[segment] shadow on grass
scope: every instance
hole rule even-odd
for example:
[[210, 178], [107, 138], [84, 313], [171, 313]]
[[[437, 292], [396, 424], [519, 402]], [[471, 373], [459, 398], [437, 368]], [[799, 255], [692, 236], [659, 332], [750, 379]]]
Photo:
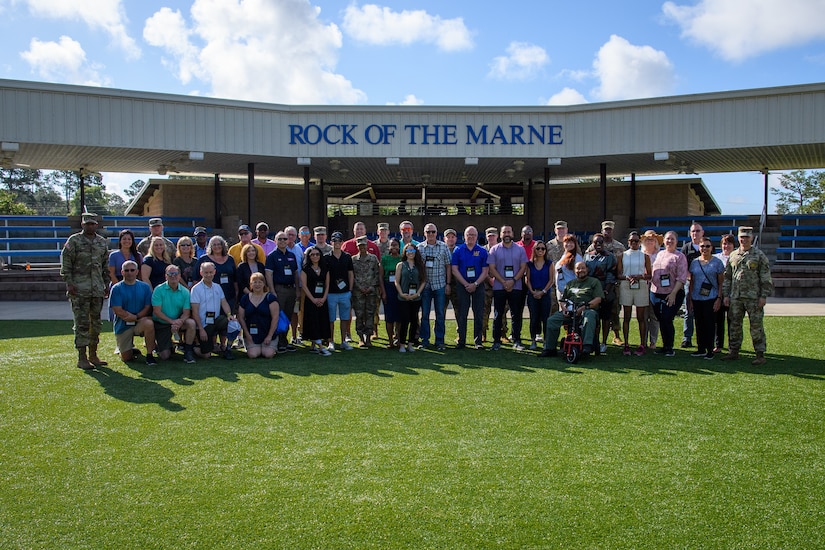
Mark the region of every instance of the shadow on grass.
[[595, 369], [618, 374], [629, 374], [674, 376], [681, 372], [698, 375], [734, 374], [740, 373], [771, 376], [784, 375], [795, 376], [808, 379], [825, 381], [825, 361], [815, 359], [766, 353], [767, 364], [755, 367], [750, 363], [756, 356], [751, 353], [742, 353], [738, 361], [721, 361], [721, 355], [712, 360], [691, 357], [686, 353], [683, 357], [677, 351], [677, 356], [672, 358], [652, 355], [641, 357], [629, 357], [609, 354], [601, 356], [584, 358], [574, 365], [568, 365], [562, 357], [546, 358], [535, 357], [531, 363], [535, 362], [538, 367], [564, 371], [570, 368], [587, 369]]
[[139, 404], [156, 404], [171, 412], [179, 412], [185, 410], [183, 406], [172, 401], [175, 393], [171, 390], [161, 385], [146, 379], [128, 377], [111, 368], [104, 366], [88, 372], [89, 375], [97, 380], [103, 388], [106, 394], [123, 401]]
[[[72, 330], [73, 322], [64, 320], [43, 320], [9, 321], [0, 321], [0, 340], [36, 338], [43, 337], [72, 335]], [[104, 322], [102, 332], [111, 332], [112, 328], [108, 322]]]

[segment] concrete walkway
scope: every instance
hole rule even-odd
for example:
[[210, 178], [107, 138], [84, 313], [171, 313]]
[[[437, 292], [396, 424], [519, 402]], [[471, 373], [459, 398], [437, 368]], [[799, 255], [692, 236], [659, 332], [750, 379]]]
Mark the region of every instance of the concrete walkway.
[[[0, 320], [72, 320], [72, 312], [68, 301], [0, 301]], [[766, 308], [766, 316], [825, 316], [825, 298], [769, 298]], [[454, 319], [453, 310], [448, 308], [447, 318]], [[107, 313], [104, 307], [103, 317], [106, 317]]]

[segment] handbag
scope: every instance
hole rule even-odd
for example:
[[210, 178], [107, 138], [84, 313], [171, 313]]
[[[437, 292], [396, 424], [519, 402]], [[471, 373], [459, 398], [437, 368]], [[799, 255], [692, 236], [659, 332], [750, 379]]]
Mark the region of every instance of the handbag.
[[279, 314], [278, 322], [275, 334], [285, 334], [289, 331], [291, 324], [289, 316], [283, 311], [280, 311]]

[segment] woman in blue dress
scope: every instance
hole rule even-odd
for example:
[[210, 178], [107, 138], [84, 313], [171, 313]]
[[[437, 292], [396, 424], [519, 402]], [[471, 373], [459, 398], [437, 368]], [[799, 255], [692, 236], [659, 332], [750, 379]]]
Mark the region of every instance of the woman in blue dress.
[[264, 275], [260, 272], [252, 274], [250, 281], [251, 293], [242, 295], [239, 304], [238, 313], [238, 320], [243, 332], [246, 351], [249, 358], [256, 358], [260, 356], [271, 359], [277, 352], [277, 339], [275, 335], [280, 311], [277, 299], [267, 288]]

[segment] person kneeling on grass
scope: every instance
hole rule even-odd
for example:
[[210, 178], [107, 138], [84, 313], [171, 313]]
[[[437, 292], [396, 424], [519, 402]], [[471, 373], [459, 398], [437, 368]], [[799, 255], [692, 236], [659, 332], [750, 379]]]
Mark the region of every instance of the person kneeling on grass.
[[184, 343], [184, 362], [190, 364], [195, 362], [193, 347], [196, 326], [191, 316], [190, 291], [180, 284], [180, 269], [175, 265], [168, 265], [165, 272], [166, 281], [155, 288], [152, 295], [153, 319], [159, 359], [168, 360], [173, 354], [172, 331], [178, 333]]
[[[604, 295], [601, 284], [597, 278], [588, 276], [588, 267], [585, 262], [581, 261], [575, 264], [576, 279], [567, 283], [561, 300], [568, 300], [577, 305], [577, 314], [583, 315], [584, 319], [583, 325], [584, 329], [583, 339], [585, 343], [581, 351], [586, 355], [592, 352], [594, 339], [599, 316], [596, 310], [602, 302]], [[560, 330], [565, 321], [565, 312], [560, 310], [548, 317], [544, 343], [545, 347], [540, 356], [545, 357], [551, 357], [556, 356]]]
[[[249, 358], [253, 359], [258, 357], [271, 358], [276, 355], [279, 339], [275, 334], [280, 313], [279, 304], [275, 295], [269, 292], [263, 274], [259, 272], [252, 274], [250, 278], [250, 292], [241, 295], [238, 312], [238, 318], [244, 337], [246, 351]], [[324, 310], [325, 316], [324, 321], [326, 324], [326, 310]]]
[[216, 268], [210, 261], [200, 264], [201, 281], [192, 288], [190, 298], [192, 315], [197, 328], [196, 334], [198, 344], [195, 348], [195, 354], [204, 359], [208, 359], [215, 347], [216, 338], [219, 336], [222, 344], [221, 353], [224, 358], [230, 360], [234, 359], [232, 352], [226, 341], [227, 328], [229, 320], [234, 319], [231, 310], [220, 285], [213, 284]]
[[134, 336], [144, 336], [146, 351], [146, 365], [157, 365], [154, 355], [155, 343], [155, 333], [151, 315], [152, 309], [152, 289], [148, 284], [137, 279], [138, 267], [136, 261], [128, 260], [122, 264], [122, 271], [123, 280], [113, 286], [110, 293], [110, 306], [115, 315], [114, 324], [114, 331], [120, 356], [123, 361], [130, 361], [139, 357], [140, 353], [134, 346]]

